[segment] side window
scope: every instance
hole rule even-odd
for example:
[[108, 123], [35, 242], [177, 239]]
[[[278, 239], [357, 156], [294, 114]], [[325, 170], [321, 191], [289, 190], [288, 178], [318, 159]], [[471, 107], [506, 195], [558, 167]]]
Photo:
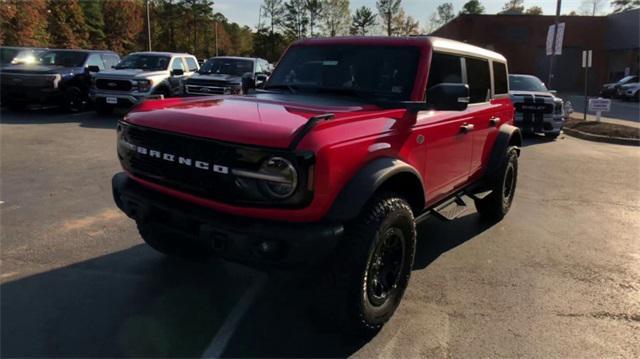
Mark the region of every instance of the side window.
[[489, 66], [489, 62], [486, 60], [471, 58], [465, 58], [466, 64], [467, 81], [470, 91], [470, 103], [480, 103], [488, 101], [491, 97], [491, 83]]
[[462, 72], [461, 59], [459, 56], [439, 53], [433, 53], [427, 84], [427, 88], [430, 88], [438, 84], [445, 83], [463, 83]]
[[265, 73], [265, 69], [266, 70], [263, 66], [263, 64], [259, 61], [261, 60], [256, 60], [254, 63], [255, 69], [255, 73], [260, 74]]
[[188, 66], [189, 71], [192, 72], [196, 71], [198, 70], [197, 61], [192, 57], [186, 57], [186, 62]]
[[100, 70], [104, 70], [105, 68], [104, 64], [100, 55], [98, 54], [90, 54], [86, 62], [85, 67], [92, 66], [98, 66]]
[[119, 57], [115, 55], [111, 54], [102, 54], [102, 59], [106, 67], [109, 68], [109, 69], [114, 67], [119, 61]]
[[171, 70], [182, 70], [186, 72], [182, 59], [178, 57], [174, 58], [172, 63]]
[[497, 62], [493, 62], [494, 86], [494, 90], [495, 94], [508, 94], [508, 83], [506, 67], [504, 63]]

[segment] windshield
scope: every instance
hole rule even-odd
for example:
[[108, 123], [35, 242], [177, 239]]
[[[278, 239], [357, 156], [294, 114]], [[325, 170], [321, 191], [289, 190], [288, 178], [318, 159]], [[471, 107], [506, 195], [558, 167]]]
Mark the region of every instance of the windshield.
[[280, 62], [265, 88], [279, 88], [305, 92], [321, 92], [341, 94], [351, 94], [369, 98], [378, 98], [398, 100], [408, 100], [412, 91], [419, 57], [419, 50], [414, 47], [400, 47], [340, 45], [338, 46], [303, 46], [291, 48]]
[[69, 67], [79, 67], [83, 66], [85, 60], [88, 54], [83, 52], [65, 51], [48, 51], [41, 56], [39, 62], [43, 65], [49, 65]]
[[246, 60], [222, 58], [214, 58], [208, 60], [202, 67], [198, 73], [205, 74], [224, 74], [238, 76], [242, 76], [247, 73], [253, 73], [253, 60]]
[[147, 71], [155, 70], [155, 71], [167, 69], [170, 61], [170, 57], [166, 56], [143, 54], [133, 54], [124, 58], [119, 64], [114, 67], [116, 69], [141, 69]]
[[509, 82], [510, 90], [517, 91], [525, 91], [544, 92], [548, 92], [548, 90], [542, 81], [537, 78], [533, 76], [517, 76], [509, 75]]
[[8, 64], [12, 62], [12, 61], [16, 56], [19, 52], [21, 50], [17, 49], [3, 48], [1, 49], [0, 50], [0, 63], [4, 64]]

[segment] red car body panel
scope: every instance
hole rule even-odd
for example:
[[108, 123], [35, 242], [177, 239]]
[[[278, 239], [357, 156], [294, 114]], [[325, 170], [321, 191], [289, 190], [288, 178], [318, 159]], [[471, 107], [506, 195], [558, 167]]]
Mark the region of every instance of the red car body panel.
[[[208, 97], [204, 98], [172, 99], [145, 102], [129, 113], [124, 120], [131, 124], [228, 142], [274, 148], [288, 148], [298, 129], [314, 116], [331, 112], [336, 116], [330, 120], [319, 122], [299, 143], [296, 149], [312, 151], [316, 157], [313, 199], [307, 207], [296, 209], [261, 208], [236, 206], [201, 198], [153, 183], [130, 175], [136, 181], [146, 186], [185, 201], [235, 215], [293, 222], [313, 222], [321, 220], [327, 213], [341, 190], [355, 174], [369, 162], [380, 157], [397, 158], [411, 165], [422, 175], [427, 206], [434, 204], [482, 175], [501, 124], [513, 122], [513, 108], [508, 97], [495, 99], [488, 103], [471, 105], [464, 111], [430, 111], [412, 112], [406, 109], [383, 109], [373, 105], [353, 106], [303, 106], [292, 102], [268, 100], [250, 97]], [[422, 38], [405, 38], [401, 39], [372, 37], [359, 39], [339, 38], [304, 40], [291, 46], [354, 44], [362, 45], [415, 46], [421, 51], [411, 101], [423, 101], [431, 58], [431, 42]], [[464, 124], [474, 124], [474, 132], [462, 134], [459, 127]], [[492, 117], [500, 118], [497, 126], [489, 124]]]

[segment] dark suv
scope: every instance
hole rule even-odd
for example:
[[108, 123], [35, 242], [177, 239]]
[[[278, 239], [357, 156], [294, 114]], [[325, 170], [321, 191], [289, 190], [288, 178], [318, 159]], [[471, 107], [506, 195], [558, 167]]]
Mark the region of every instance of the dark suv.
[[185, 94], [190, 95], [235, 94], [246, 94], [249, 89], [259, 87], [267, 80], [270, 73], [270, 65], [266, 60], [258, 58], [230, 57], [215, 57], [208, 60], [204, 63], [200, 70], [185, 82]]
[[1, 72], [2, 105], [12, 108], [21, 108], [29, 104], [50, 105], [60, 105], [68, 111], [75, 112], [83, 110], [90, 100], [88, 96], [91, 84], [92, 71], [108, 69], [116, 65], [120, 59], [118, 55], [110, 51], [76, 50], [49, 50], [41, 55], [37, 63], [31, 64], [6, 66]]

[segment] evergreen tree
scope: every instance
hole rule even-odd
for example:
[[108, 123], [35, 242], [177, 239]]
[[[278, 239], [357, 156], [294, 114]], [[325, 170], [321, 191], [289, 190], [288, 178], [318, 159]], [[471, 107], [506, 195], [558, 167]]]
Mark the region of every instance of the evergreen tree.
[[509, 0], [503, 7], [502, 11], [498, 13], [501, 14], [510, 15], [513, 14], [522, 14], [524, 11], [524, 0]]
[[355, 13], [352, 18], [351, 33], [355, 35], [360, 35], [364, 36], [368, 34], [369, 29], [377, 24], [376, 16], [371, 9], [365, 6], [360, 7], [362, 8], [357, 9]]
[[[275, 33], [276, 28], [282, 24], [284, 20], [284, 15], [285, 11], [284, 7], [283, 0], [263, 0], [260, 11], [261, 11], [261, 15], [265, 17], [269, 24], [269, 29], [271, 34]], [[261, 24], [258, 25], [261, 27]]]
[[475, 15], [484, 13], [485, 9], [483, 5], [481, 4], [479, 0], [470, 0], [464, 4], [459, 14], [462, 15]]
[[396, 18], [399, 13], [401, 9], [401, 0], [378, 0], [376, 4], [380, 18], [382, 19], [383, 28], [384, 28], [388, 36], [391, 36], [395, 34], [396, 30], [394, 27], [394, 18]]
[[91, 47], [97, 49], [103, 49], [106, 47], [104, 30], [104, 20], [102, 10], [102, 2], [99, 0], [84, 0], [80, 2], [83, 12], [88, 35], [88, 41]]
[[61, 1], [51, 0], [49, 4], [48, 32], [50, 36], [50, 45], [54, 47], [65, 48], [83, 48], [88, 47], [88, 31], [84, 16], [83, 11], [78, 0], [73, 0]]
[[283, 27], [286, 36], [292, 39], [300, 39], [306, 37], [307, 33], [307, 29], [309, 22], [309, 17], [305, 5], [305, 0], [290, 0], [284, 4], [285, 11]]
[[318, 21], [322, 18], [323, 14], [323, 2], [320, 0], [305, 0], [305, 6], [307, 13], [308, 11], [309, 23], [309, 28], [310, 36], [313, 37], [314, 35], [314, 28]]

